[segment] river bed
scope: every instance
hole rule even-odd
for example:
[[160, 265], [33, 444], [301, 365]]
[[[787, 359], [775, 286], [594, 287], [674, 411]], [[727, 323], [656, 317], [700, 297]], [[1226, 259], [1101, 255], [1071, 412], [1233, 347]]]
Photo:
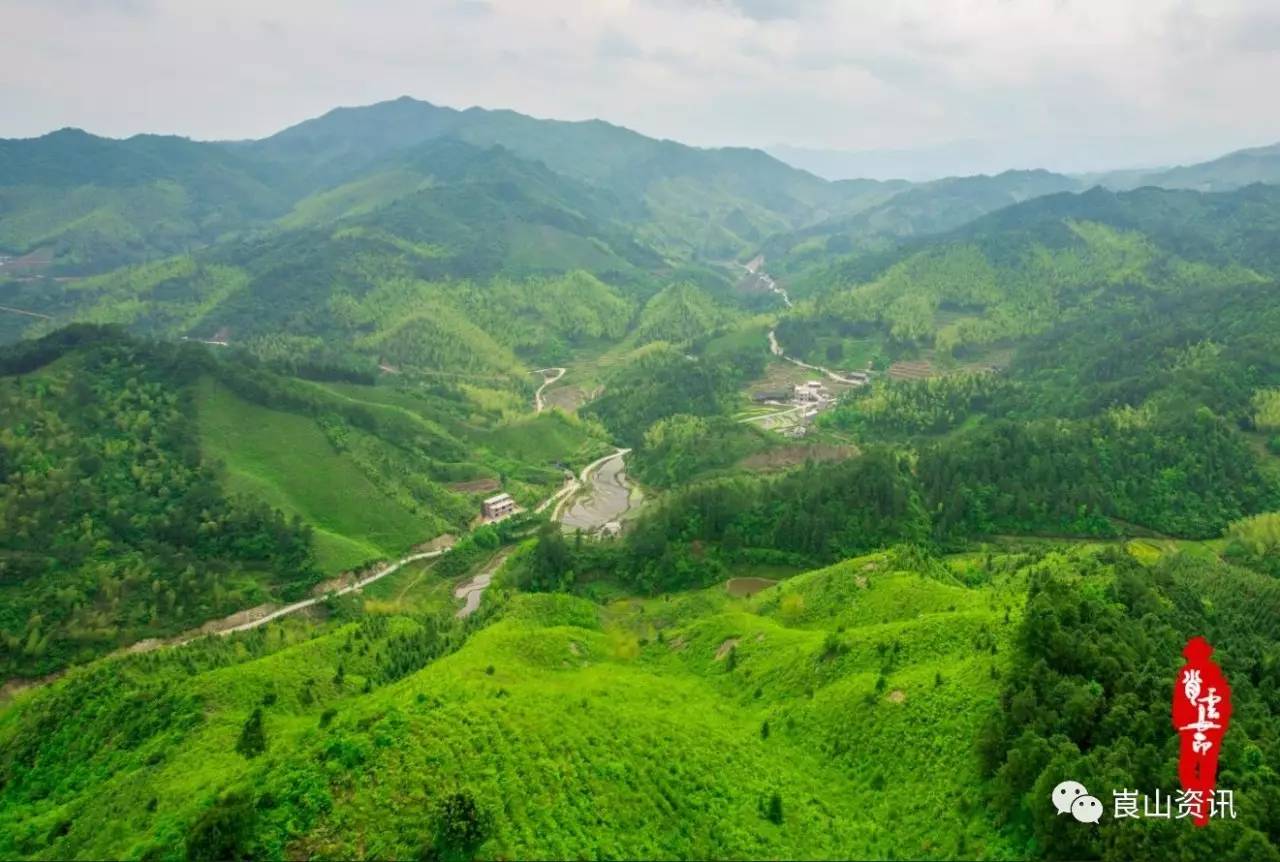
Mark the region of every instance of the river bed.
[[620, 455], [604, 462], [587, 477], [587, 488], [575, 496], [566, 506], [561, 518], [563, 525], [570, 530], [580, 529], [586, 532], [599, 530], [611, 522], [620, 521], [632, 510], [639, 506], [642, 498], [642, 492], [628, 481], [624, 458]]

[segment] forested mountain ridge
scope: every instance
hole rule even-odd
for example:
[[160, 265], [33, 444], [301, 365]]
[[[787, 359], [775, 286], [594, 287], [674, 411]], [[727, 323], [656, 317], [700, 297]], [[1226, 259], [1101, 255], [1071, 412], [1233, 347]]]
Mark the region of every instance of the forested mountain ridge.
[[1098, 181], [1106, 186], [1121, 189], [1147, 185], [1173, 189], [1188, 189], [1202, 191], [1228, 191], [1255, 183], [1280, 183], [1280, 143], [1235, 151], [1209, 161], [1163, 169], [1100, 175]]
[[165, 260], [73, 282], [11, 282], [4, 303], [51, 316], [52, 320], [7, 316], [4, 324], [34, 335], [68, 320], [120, 323], [150, 334], [227, 340], [266, 356], [343, 363], [371, 371], [381, 358], [394, 365], [493, 374], [522, 373], [513, 349], [546, 365], [565, 344], [627, 332], [636, 306], [673, 274], [663, 258], [637, 242], [622, 221], [631, 210], [609, 193], [561, 176], [499, 148], [483, 149], [443, 139], [397, 156], [382, 168], [390, 182], [378, 188], [302, 200], [279, 229]]
[[1280, 275], [1276, 233], [1280, 228], [1280, 187], [1258, 184], [1229, 193], [1207, 194], [1149, 188], [1117, 193], [1098, 188], [1082, 193], [1044, 196], [993, 213], [944, 235], [908, 243], [890, 252], [840, 257], [806, 278], [827, 291], [783, 318], [778, 336], [797, 351], [841, 356], [849, 368], [871, 360], [885, 366], [895, 358], [968, 359], [980, 362], [982, 356], [1077, 315], [1089, 315], [1097, 303], [1149, 302], [1168, 292], [1263, 281]]
[[839, 255], [888, 249], [905, 240], [947, 232], [987, 214], [1033, 198], [1083, 188], [1079, 180], [1042, 170], [1032, 171], [1008, 171], [997, 175], [947, 178], [895, 190], [883, 199], [849, 214], [827, 219], [796, 231], [771, 237], [761, 248], [777, 273], [796, 276], [803, 285], [806, 270]]
[[262, 228], [303, 200], [355, 182], [391, 194], [404, 186], [387, 179], [386, 171], [431, 144], [451, 140], [487, 150], [497, 145], [562, 177], [586, 183], [610, 195], [638, 226], [639, 238], [668, 256], [724, 258], [740, 255], [765, 235], [838, 211], [853, 192], [847, 184], [833, 184], [790, 167], [758, 151], [743, 149], [705, 150], [653, 139], [601, 121], [570, 123], [532, 118], [511, 111], [455, 110], [404, 98], [365, 107], [339, 109], [257, 142], [198, 142], [176, 137], [142, 136], [115, 141], [68, 128], [36, 139], [0, 141], [0, 251], [18, 255], [45, 248], [53, 253], [52, 271], [69, 274], [99, 273], [115, 266], [172, 253]]
[[31, 140], [0, 140], [0, 249], [17, 254], [50, 248], [55, 271], [74, 274], [98, 272], [133, 261], [178, 253], [189, 247], [207, 244], [256, 224], [262, 224], [286, 211], [299, 190], [289, 169], [266, 165], [216, 146], [174, 137], [141, 135], [125, 140], [104, 139], [75, 129], [65, 129]]
[[768, 234], [799, 225], [853, 204], [861, 190], [851, 185], [830, 183], [781, 163], [761, 151], [739, 148], [700, 149], [665, 140], [656, 140], [602, 121], [568, 122], [536, 119], [511, 111], [474, 108], [459, 111], [406, 97], [365, 107], [337, 109], [258, 142], [234, 145], [263, 159], [286, 164], [306, 164], [315, 175], [333, 181], [345, 180], [387, 154], [434, 140], [452, 138], [484, 148], [499, 145], [528, 160], [544, 164], [554, 172], [605, 189], [647, 210], [637, 229], [640, 238], [670, 257], [726, 258], [740, 256]]

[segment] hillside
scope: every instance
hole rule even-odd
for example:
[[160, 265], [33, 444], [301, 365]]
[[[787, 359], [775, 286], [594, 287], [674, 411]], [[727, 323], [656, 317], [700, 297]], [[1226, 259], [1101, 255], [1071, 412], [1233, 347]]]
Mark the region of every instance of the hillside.
[[290, 170], [268, 166], [217, 147], [180, 138], [143, 135], [120, 141], [98, 137], [73, 129], [64, 129], [32, 140], [0, 140], [0, 251], [18, 255], [42, 249], [51, 253], [53, 272], [73, 274], [95, 273], [138, 260], [166, 256], [215, 241], [284, 213], [292, 200], [294, 184]]
[[806, 270], [823, 264], [833, 256], [892, 248], [903, 240], [945, 233], [990, 213], [1041, 196], [1080, 189], [1080, 182], [1068, 177], [1042, 170], [1038, 171], [1008, 171], [997, 175], [948, 178], [897, 189], [882, 200], [846, 215], [828, 219], [794, 232], [772, 237], [761, 247], [777, 274], [794, 276], [797, 296], [810, 292], [804, 274]]
[[643, 205], [647, 211], [640, 228], [640, 238], [670, 256], [734, 257], [771, 232], [792, 227], [840, 208], [846, 196], [843, 188], [788, 166], [759, 151], [742, 149], [699, 149], [668, 141], [659, 141], [601, 121], [567, 122], [536, 119], [511, 111], [475, 109], [458, 110], [405, 97], [365, 107], [340, 108], [257, 142], [235, 145], [234, 151], [243, 151], [276, 164], [306, 164], [314, 174], [332, 181], [344, 180], [381, 157], [440, 138], [452, 138], [483, 148], [499, 145], [528, 160], [543, 164], [558, 174], [586, 182]]
[[1280, 189], [1257, 184], [1235, 192], [1212, 195], [1147, 188], [1120, 194], [1097, 188], [1081, 194], [1051, 195], [1001, 210], [937, 238], [916, 242], [882, 255], [854, 255], [834, 260], [810, 277], [828, 292], [784, 318], [778, 336], [800, 355], [840, 356], [848, 368], [871, 361], [883, 368], [894, 359], [926, 355], [935, 360], [977, 356], [1055, 325], [1123, 300], [1151, 303], [1178, 292], [1255, 283], [1280, 274], [1274, 239], [1280, 205]]
[[[1151, 724], [1161, 719], [1183, 636], [1207, 622], [1178, 597], [1207, 588], [1222, 607], [1207, 632], [1225, 647], [1275, 633], [1231, 588], [1274, 606], [1274, 584], [1196, 556], [1156, 552], [1152, 569], [1120, 549], [1047, 547], [923, 560], [894, 554], [867, 556], [796, 577], [747, 598], [732, 598], [724, 587], [600, 605], [567, 595], [492, 595], [483, 617], [451, 621], [447, 604], [388, 614], [374, 600], [343, 606], [327, 622], [275, 624], [273, 633], [196, 643], [173, 652], [112, 659], [25, 697], [0, 717], [2, 852], [29, 858], [184, 855], [190, 858], [444, 854], [488, 858], [588, 855], [642, 857], [1022, 858], [1042, 841], [1113, 860], [1134, 852], [1123, 823], [1072, 832], [1042, 813], [1041, 793], [1065, 776], [1133, 783], [1156, 779], [1114, 739], [1120, 705], [1089, 708], [1107, 694], [1121, 695]], [[1036, 626], [1051, 616], [1071, 644], [1115, 621], [1081, 662], [1114, 662], [1141, 629], [1160, 640], [1139, 677], [1097, 669], [1106, 689], [1089, 690]], [[1249, 737], [1224, 754], [1224, 773], [1233, 775], [1252, 754], [1268, 756], [1277, 712], [1245, 669], [1255, 660], [1242, 654], [1224, 661], [1239, 700], [1259, 710], [1241, 732]], [[1205, 832], [1227, 848], [1256, 840], [1269, 815], [1258, 811]], [[1024, 687], [1079, 690], [1067, 714], [1029, 705]], [[1151, 837], [1170, 853], [1205, 834], [1168, 828]], [[1156, 597], [1170, 597], [1188, 617], [1147, 611]], [[1005, 735], [1020, 715], [1027, 722], [1020, 736]]]
[[365, 208], [333, 199], [300, 203], [289, 218], [298, 225], [253, 239], [226, 243], [193, 254], [69, 283], [27, 282], [0, 286], [5, 304], [52, 316], [52, 321], [6, 316], [6, 323], [33, 335], [71, 319], [122, 324], [144, 333], [230, 341], [263, 356], [344, 363], [370, 370], [379, 362], [488, 376], [524, 373], [515, 351], [545, 365], [566, 345], [610, 335], [616, 339], [629, 328], [636, 295], [650, 289], [662, 260], [636, 243], [613, 217], [626, 212], [609, 196], [497, 149], [482, 150], [452, 141], [431, 143], [395, 162], [400, 177], [410, 172], [419, 179]]
[[1280, 144], [1240, 150], [1209, 161], [1161, 170], [1137, 172], [1137, 176], [1128, 176], [1123, 173], [1105, 174], [1100, 179], [1101, 184], [1114, 188], [1130, 188], [1147, 185], [1173, 189], [1188, 189], [1207, 192], [1232, 190], [1256, 183], [1280, 183]]
[[[497, 391], [434, 384], [375, 385], [301, 380], [268, 371], [238, 356], [215, 356], [202, 346], [140, 342], [111, 329], [75, 327], [0, 353], [0, 407], [5, 430], [0, 437], [0, 568], [5, 596], [0, 653], [4, 675], [35, 676], [148, 637], [168, 635], [262, 602], [302, 597], [321, 578], [360, 568], [371, 561], [396, 558], [439, 535], [466, 533], [484, 495], [468, 483], [504, 488], [529, 508], [560, 488], [560, 464], [584, 464], [609, 448], [588, 428], [561, 413], [520, 420], [519, 433], [500, 433], [510, 424]], [[525, 413], [520, 391], [505, 394]]]
[[[656, 249], [664, 258], [735, 258], [771, 233], [794, 228], [856, 205], [863, 191], [854, 184], [833, 184], [788, 166], [757, 150], [700, 149], [654, 139], [599, 121], [572, 123], [532, 118], [512, 111], [445, 108], [407, 98], [363, 107], [338, 109], [258, 141], [204, 142], [146, 134], [118, 141], [67, 128], [36, 139], [0, 140], [0, 252], [16, 257], [35, 252], [49, 260], [36, 270], [69, 275], [98, 274], [117, 267], [270, 230], [274, 221], [293, 229], [380, 207], [431, 185], [454, 168], [442, 152], [461, 143], [485, 152], [499, 147], [561, 179], [591, 186], [610, 206], [607, 220], [630, 223], [635, 241]], [[471, 174], [499, 186], [508, 181], [502, 166], [487, 165]]]
[[[419, 617], [365, 615], [306, 634], [186, 647], [184, 653], [113, 661], [110, 672], [127, 682], [114, 693], [100, 685], [108, 666], [76, 674], [5, 715], [2, 726], [6, 852], [32, 856], [187, 852], [197, 858], [243, 852], [407, 856], [443, 839], [433, 814], [451, 794], [464, 793], [485, 815], [470, 851], [491, 856], [751, 856], [946, 855], [964, 846], [1000, 858], [1015, 854], [976, 807], [938, 819], [936, 802], [980, 781], [970, 741], [996, 691], [1014, 625], [1002, 616], [1024, 576], [1021, 571], [973, 589], [894, 569], [892, 561], [873, 557], [805, 575], [749, 600], [728, 598], [723, 588], [603, 607], [569, 596], [521, 595], [493, 607], [485, 621], [461, 626], [435, 614]], [[96, 750], [96, 779], [46, 772], [40, 791], [13, 772], [24, 760]], [[92, 698], [101, 710], [43, 742], [26, 733], [65, 698]], [[162, 697], [169, 719], [137, 715], [122, 728], [110, 722], [132, 690]], [[28, 802], [37, 792], [79, 813], [53, 840]], [[255, 706], [262, 709], [266, 751], [249, 759], [234, 750], [243, 724]], [[868, 773], [858, 767], [869, 753], [890, 747], [921, 752]], [[109, 798], [138, 815], [107, 829]], [[859, 734], [844, 731], [851, 710], [864, 716]], [[219, 836], [207, 825], [235, 818], [232, 833]], [[351, 782], [355, 770], [380, 774], [379, 783]], [[455, 754], [464, 747], [475, 767], [460, 772]], [[974, 654], [973, 641], [993, 644], [995, 655]], [[912, 829], [883, 827], [888, 811]], [[653, 739], [661, 739], [668, 756], [652, 758]], [[183, 792], [199, 774], [200, 793]], [[414, 800], [401, 814], [392, 800]], [[862, 610], [852, 622], [846, 600]], [[572, 750], [571, 766], [555, 765]]]

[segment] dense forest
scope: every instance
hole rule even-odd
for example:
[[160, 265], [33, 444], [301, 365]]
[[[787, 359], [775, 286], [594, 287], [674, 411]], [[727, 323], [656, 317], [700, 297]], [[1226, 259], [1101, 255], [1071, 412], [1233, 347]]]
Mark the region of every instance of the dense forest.
[[[1004, 680], [999, 706], [980, 735], [979, 748], [984, 770], [992, 777], [989, 804], [997, 820], [1030, 830], [1035, 855], [1052, 859], [1214, 858], [1243, 860], [1280, 858], [1275, 842], [1280, 832], [1280, 791], [1275, 782], [1280, 711], [1279, 584], [1274, 580], [1197, 557], [1174, 555], [1146, 567], [1124, 552], [1108, 552], [1084, 563], [1047, 558], [1030, 579], [1012, 670]], [[1221, 754], [1218, 783], [1235, 791], [1238, 816], [1213, 822], [1213, 828], [1190, 829], [1176, 819], [1103, 820], [1098, 829], [1079, 830], [1045, 803], [1057, 783], [1068, 778], [1115, 790], [1170, 788], [1170, 778], [1177, 775], [1177, 740], [1169, 729], [1169, 695], [1187, 638], [1194, 633], [1206, 637], [1231, 684], [1235, 714]]]
[[[58, 347], [69, 353], [38, 369], [29, 367], [32, 351], [19, 348], [0, 357], [0, 368], [15, 374], [0, 379], [0, 582], [4, 595], [0, 620], [0, 666], [5, 674], [36, 675], [142, 639], [195, 626], [278, 592], [285, 597], [301, 595], [318, 577], [311, 560], [309, 528], [256, 501], [227, 497], [197, 445], [191, 404], [181, 388], [200, 364], [192, 348], [137, 344], [125, 338], [84, 328], [61, 332]], [[70, 351], [77, 344], [90, 344], [88, 350]]]

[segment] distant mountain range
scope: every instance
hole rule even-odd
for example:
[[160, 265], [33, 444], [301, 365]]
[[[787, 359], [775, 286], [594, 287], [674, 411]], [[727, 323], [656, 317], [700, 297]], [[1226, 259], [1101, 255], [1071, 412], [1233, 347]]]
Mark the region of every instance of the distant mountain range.
[[[938, 169], [940, 154], [927, 150], [866, 156], [861, 163], [867, 177], [903, 174], [907, 179], [825, 180], [815, 174], [843, 175], [823, 159], [838, 155], [778, 149], [812, 174], [756, 149], [702, 149], [648, 137], [602, 121], [568, 122], [538, 119], [507, 110], [452, 109], [405, 97], [364, 107], [339, 108], [257, 141], [205, 142], [147, 134], [116, 141], [69, 128], [34, 139], [0, 141], [0, 255], [15, 257], [39, 250], [51, 255], [50, 274], [90, 274], [218, 243], [374, 211], [414, 191], [450, 166], [427, 164], [424, 157], [443, 158], [447, 149], [421, 150], [429, 142], [448, 139], [482, 149], [500, 146], [515, 160], [543, 165], [543, 190], [558, 183], [590, 190], [608, 203], [609, 219], [626, 225], [632, 239], [665, 261], [730, 260], [787, 244], [774, 237], [845, 233], [851, 238], [908, 236], [948, 229], [985, 212], [1039, 194], [1101, 185], [1123, 189], [1145, 184], [1218, 191], [1280, 178], [1280, 147], [1240, 151], [1203, 164], [1156, 171], [1124, 171], [1067, 177], [1042, 171], [1019, 171], [919, 183]], [[999, 163], [973, 144], [967, 163], [994, 170]], [[954, 164], [958, 151], [953, 146], [944, 155]]]

